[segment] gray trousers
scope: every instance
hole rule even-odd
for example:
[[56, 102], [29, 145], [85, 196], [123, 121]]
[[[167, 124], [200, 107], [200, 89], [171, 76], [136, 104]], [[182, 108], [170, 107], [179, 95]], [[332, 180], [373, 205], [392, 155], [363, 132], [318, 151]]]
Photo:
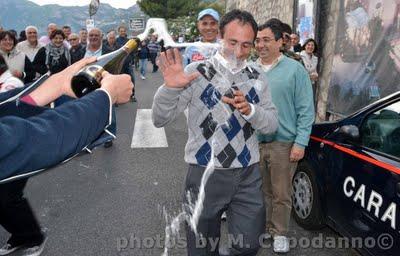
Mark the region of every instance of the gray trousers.
[[[245, 168], [231, 169], [216, 169], [207, 182], [205, 189], [205, 197], [203, 210], [200, 216], [197, 230], [202, 237], [197, 237], [188, 225], [186, 225], [187, 243], [188, 256], [211, 256], [218, 255], [221, 221], [221, 214], [225, 211], [227, 212], [228, 240], [229, 255], [256, 255], [261, 245], [259, 240], [264, 231], [265, 223], [265, 208], [262, 190], [262, 180], [258, 163]], [[188, 190], [192, 195], [192, 201], [195, 202], [201, 181], [205, 168], [195, 165], [190, 165], [186, 178], [184, 200], [187, 204], [187, 199], [186, 195]]]

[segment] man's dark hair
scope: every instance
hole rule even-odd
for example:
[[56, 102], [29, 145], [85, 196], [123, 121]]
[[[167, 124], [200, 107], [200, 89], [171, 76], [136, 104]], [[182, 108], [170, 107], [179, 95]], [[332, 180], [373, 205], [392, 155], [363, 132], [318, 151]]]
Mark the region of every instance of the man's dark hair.
[[117, 31], [119, 32], [121, 28], [125, 28], [123, 29], [128, 30], [126, 26], [122, 24], [118, 26]]
[[258, 26], [253, 16], [249, 12], [236, 9], [233, 10], [225, 14], [221, 19], [219, 27], [221, 34], [222, 38], [224, 35], [224, 30], [226, 25], [235, 20], [237, 20], [243, 24], [249, 24], [252, 28], [254, 32], [254, 39], [256, 38]]
[[274, 35], [275, 41], [280, 40], [278, 39], [283, 39], [282, 24], [280, 21], [280, 20], [274, 18], [269, 20], [265, 23], [260, 26], [259, 25], [258, 31], [261, 31], [268, 28], [271, 30]]
[[71, 27], [67, 25], [65, 25], [61, 28], [64, 29], [71, 29]]
[[282, 30], [284, 33], [288, 33], [290, 36], [292, 33], [292, 29], [290, 25], [286, 23], [282, 23]]
[[27, 39], [25, 30], [21, 30], [23, 31], [20, 31], [19, 35], [18, 42], [21, 42]]
[[9, 31], [3, 31], [1, 32], [0, 33], [0, 41], [2, 40], [7, 36], [9, 36], [13, 41], [13, 46], [15, 47], [18, 42], [16, 35], [13, 32]]
[[265, 23], [273, 23], [279, 25], [280, 27], [283, 23], [280, 19], [276, 18], [272, 18], [266, 21], [268, 22]]

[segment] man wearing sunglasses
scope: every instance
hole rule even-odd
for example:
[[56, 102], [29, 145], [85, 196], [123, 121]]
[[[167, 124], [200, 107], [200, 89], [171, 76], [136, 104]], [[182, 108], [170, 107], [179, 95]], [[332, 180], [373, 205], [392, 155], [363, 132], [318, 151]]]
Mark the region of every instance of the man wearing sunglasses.
[[71, 64], [72, 64], [80, 60], [84, 57], [86, 50], [86, 48], [81, 44], [79, 39], [79, 35], [75, 33], [71, 33], [68, 38], [68, 42], [69, 42], [71, 46], [70, 50], [71, 60]]

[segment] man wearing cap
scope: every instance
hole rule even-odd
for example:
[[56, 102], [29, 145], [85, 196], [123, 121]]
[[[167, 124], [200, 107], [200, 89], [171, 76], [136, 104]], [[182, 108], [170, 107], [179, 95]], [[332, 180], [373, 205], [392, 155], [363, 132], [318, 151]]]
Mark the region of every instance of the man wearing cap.
[[42, 44], [38, 41], [38, 29], [34, 26], [30, 25], [25, 28], [25, 32], [28, 39], [17, 44], [16, 48], [27, 56], [33, 67], [33, 71], [35, 72], [35, 76], [34, 81], [49, 70], [46, 65], [46, 51]]
[[[201, 35], [201, 42], [213, 43], [217, 42], [217, 38], [219, 33], [219, 28], [218, 30], [219, 22], [220, 18], [218, 12], [213, 9], [210, 8], [202, 10], [198, 15], [197, 27]], [[191, 46], [193, 47], [188, 47], [185, 51], [185, 61], [184, 59], [186, 65], [193, 62], [204, 60], [210, 57], [210, 52], [204, 49], [200, 49], [195, 46]]]

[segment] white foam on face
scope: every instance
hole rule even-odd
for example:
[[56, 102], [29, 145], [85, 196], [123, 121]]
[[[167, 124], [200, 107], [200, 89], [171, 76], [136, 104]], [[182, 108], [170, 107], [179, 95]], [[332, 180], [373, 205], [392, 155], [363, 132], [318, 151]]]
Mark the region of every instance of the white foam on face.
[[241, 49], [241, 45], [237, 43], [236, 45], [232, 46], [228, 46], [229, 42], [222, 41], [222, 47], [220, 48], [221, 56], [222, 54], [227, 62], [228, 69], [234, 74], [240, 71], [244, 68], [246, 64], [246, 60], [238, 59], [237, 56], [239, 56]]

